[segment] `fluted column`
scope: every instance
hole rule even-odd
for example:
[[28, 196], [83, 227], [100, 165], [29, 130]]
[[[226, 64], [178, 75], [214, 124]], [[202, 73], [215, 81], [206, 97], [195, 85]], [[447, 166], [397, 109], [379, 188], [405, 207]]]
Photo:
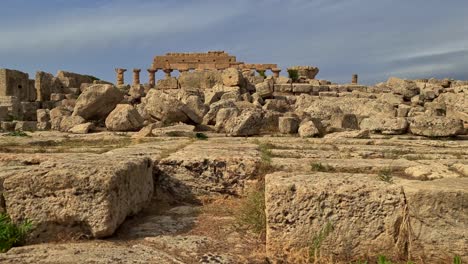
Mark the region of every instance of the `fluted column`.
[[280, 75], [281, 69], [277, 68], [274, 68], [270, 70], [273, 72], [273, 76], [274, 78], [278, 78]]
[[353, 74], [352, 77], [352, 84], [358, 84], [358, 74]]
[[128, 70], [120, 68], [116, 68], [115, 71], [117, 75], [117, 77], [116, 84], [119, 85], [124, 85], [124, 73]]
[[149, 76], [148, 74], [149, 78], [149, 86], [152, 88], [154, 88], [156, 83], [155, 80], [155, 75], [157, 71], [158, 70], [152, 69], [147, 69]]
[[133, 69], [133, 85], [140, 85], [140, 75], [141, 69]]

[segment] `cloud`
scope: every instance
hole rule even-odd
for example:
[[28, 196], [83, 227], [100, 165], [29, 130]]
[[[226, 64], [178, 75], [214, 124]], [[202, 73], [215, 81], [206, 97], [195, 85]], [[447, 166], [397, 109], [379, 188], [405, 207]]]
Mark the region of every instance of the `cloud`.
[[193, 2], [183, 5], [176, 6], [162, 2], [127, 1], [121, 2], [117, 5], [108, 3], [97, 8], [74, 8], [54, 16], [49, 14], [45, 17], [39, 16], [31, 18], [35, 21], [40, 21], [31, 25], [21, 25], [6, 27], [0, 30], [0, 52], [25, 51], [55, 51], [59, 49], [68, 49], [99, 46], [104, 47], [112, 42], [136, 42], [141, 38], [145, 39], [150, 38], [154, 39], [168, 34], [192, 32], [214, 25], [239, 14], [240, 8], [229, 8], [216, 1], [202, 1], [201, 4]]
[[46, 70], [60, 68], [91, 73], [109, 80], [114, 79], [113, 67], [145, 67], [149, 65], [152, 57], [165, 52], [223, 50], [237, 56], [239, 61], [258, 63], [277, 63], [286, 73], [286, 68], [293, 65], [313, 65], [321, 68], [318, 77], [336, 82], [349, 82], [352, 73], [359, 73], [361, 82], [369, 84], [384, 80], [390, 75], [400, 75], [407, 78], [438, 76], [468, 79], [467, 66], [468, 28], [464, 26], [468, 21], [465, 11], [468, 5], [462, 1], [414, 0], [410, 1], [402, 0], [233, 0], [136, 0], [132, 1], [116, 0], [44, 0], [29, 9], [23, 9], [24, 3], [12, 8], [13, 3], [27, 2], [26, 0], [4, 0], [12, 3], [0, 11], [0, 23], [10, 25], [0, 28], [0, 56], [6, 67], [20, 65], [31, 71], [38, 69]]

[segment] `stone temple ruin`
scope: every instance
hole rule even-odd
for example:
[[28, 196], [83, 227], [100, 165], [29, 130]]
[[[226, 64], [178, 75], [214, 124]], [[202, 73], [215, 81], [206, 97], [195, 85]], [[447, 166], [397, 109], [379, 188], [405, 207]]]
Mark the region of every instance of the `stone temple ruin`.
[[[133, 80], [127, 84], [125, 76], [127, 69], [117, 68], [115, 84], [92, 76], [62, 71], [55, 74], [39, 71], [31, 80], [27, 73], [0, 68], [0, 212], [7, 212], [15, 222], [30, 218], [37, 226], [26, 249], [13, 249], [0, 256], [0, 263], [17, 263], [18, 258], [34, 264], [39, 259], [60, 259], [68, 263], [108, 263], [109, 258], [123, 264], [134, 260], [140, 263], [215, 263], [266, 263], [311, 263], [311, 246], [328, 225], [333, 225], [320, 247], [320, 256], [330, 262], [372, 260], [381, 253], [398, 260], [421, 260], [425, 263], [449, 263], [455, 254], [466, 259], [468, 250], [466, 239], [468, 200], [468, 81], [436, 78], [409, 80], [394, 77], [374, 85], [359, 84], [357, 74], [350, 73], [350, 83], [341, 84], [319, 78], [319, 68], [311, 65], [293, 66], [283, 70], [275, 64], [251, 64], [237, 61], [236, 57], [221, 51], [211, 51], [206, 53], [171, 53], [155, 57], [148, 69], [148, 83], [141, 82], [141, 68], [131, 69]], [[236, 213], [226, 214], [257, 185], [262, 185], [260, 196], [264, 201], [264, 224], [261, 234], [245, 240], [233, 226]], [[50, 243], [64, 237], [99, 238], [103, 240]], [[158, 71], [166, 73], [162, 79], [155, 78]]]

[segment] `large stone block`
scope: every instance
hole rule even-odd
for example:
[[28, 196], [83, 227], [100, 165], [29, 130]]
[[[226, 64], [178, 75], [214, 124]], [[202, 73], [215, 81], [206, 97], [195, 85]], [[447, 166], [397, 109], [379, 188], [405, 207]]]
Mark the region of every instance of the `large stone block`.
[[292, 91], [295, 93], [305, 93], [310, 94], [313, 90], [312, 85], [310, 84], [305, 83], [303, 84], [294, 83], [293, 85], [292, 83]]
[[257, 174], [261, 160], [259, 154], [257, 145], [239, 141], [228, 138], [221, 139], [210, 139], [207, 141], [201, 141], [191, 144], [184, 148], [159, 161], [156, 167], [157, 171], [158, 186], [167, 193], [172, 195], [177, 200], [196, 200], [199, 196], [222, 194], [241, 195], [252, 176]]
[[105, 119], [110, 112], [114, 109], [117, 104], [121, 102], [124, 97], [124, 95], [119, 89], [112, 85], [104, 84], [97, 84], [92, 86], [87, 89], [78, 97], [73, 113], [73, 115], [78, 115], [88, 120], [96, 120]]
[[37, 110], [40, 106], [40, 103], [38, 102], [21, 102], [20, 105], [19, 119], [26, 121], [36, 121], [37, 119]]
[[50, 97], [51, 93], [55, 93], [59, 90], [60, 86], [59, 82], [57, 80], [52, 74], [40, 71], [37, 71], [35, 77], [35, 87], [38, 101], [47, 101], [51, 100]]
[[329, 234], [321, 238], [320, 245], [321, 257], [331, 258], [338, 263], [355, 259], [374, 259], [383, 252], [390, 259], [419, 259], [426, 263], [449, 263], [455, 254], [466, 258], [468, 250], [465, 228], [468, 223], [468, 216], [464, 213], [468, 199], [467, 185], [468, 179], [464, 178], [448, 179], [433, 181], [424, 181], [397, 179], [394, 184], [389, 184], [378, 179], [375, 175], [336, 173], [324, 173], [296, 174], [280, 172], [266, 176], [265, 197], [267, 220], [267, 254], [270, 260], [289, 261], [286, 263], [299, 263], [308, 257], [309, 250], [313, 248], [315, 238], [328, 227]]
[[444, 137], [460, 135], [465, 133], [463, 124], [462, 120], [443, 117], [433, 116], [420, 115], [410, 119], [410, 126], [409, 128], [411, 132], [416, 135], [420, 135], [430, 137]]
[[138, 112], [132, 105], [124, 104], [119, 104], [108, 116], [105, 121], [106, 128], [113, 131], [136, 131], [143, 127], [144, 120]]
[[37, 129], [37, 122], [35, 121], [17, 121], [15, 125], [15, 131], [36, 131]]
[[286, 263], [302, 263], [307, 258], [308, 252], [313, 247], [314, 239], [328, 226], [334, 230], [321, 241], [321, 250], [322, 256], [337, 256], [358, 258], [367, 254], [375, 256], [384, 252], [389, 257], [395, 255], [399, 236], [399, 225], [403, 217], [404, 198], [399, 187], [387, 184], [369, 175], [320, 173], [297, 175], [280, 172], [266, 176], [265, 196], [267, 223], [267, 256], [272, 260], [280, 260]]
[[408, 123], [406, 118], [396, 117], [398, 118], [389, 118], [369, 117], [371, 118], [366, 118], [361, 121], [360, 126], [361, 129], [368, 130], [374, 132], [379, 132], [383, 134], [391, 135], [402, 134], [406, 133], [408, 127]]
[[18, 221], [28, 219], [34, 222], [36, 227], [33, 237], [37, 236], [39, 240], [55, 239], [57, 236], [76, 232], [94, 237], [104, 237], [112, 235], [119, 225], [130, 215], [136, 214], [152, 197], [153, 191], [152, 162], [147, 158], [122, 157], [114, 155], [75, 154], [57, 157], [24, 169], [15, 171], [5, 178], [3, 185], [6, 209], [13, 220]]

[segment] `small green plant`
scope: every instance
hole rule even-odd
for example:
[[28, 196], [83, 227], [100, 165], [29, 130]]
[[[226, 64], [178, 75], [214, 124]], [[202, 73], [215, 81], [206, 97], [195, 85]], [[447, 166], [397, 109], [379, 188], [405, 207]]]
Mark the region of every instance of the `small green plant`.
[[297, 70], [292, 69], [288, 69], [288, 74], [289, 78], [291, 78], [293, 82], [296, 82], [299, 78], [299, 74]]
[[207, 140], [208, 138], [208, 136], [206, 134], [198, 132], [198, 133], [195, 134], [195, 138], [199, 140]]
[[272, 153], [270, 149], [271, 149], [271, 145], [267, 143], [260, 143], [259, 146], [262, 161], [267, 163], [271, 163]]
[[19, 137], [28, 137], [30, 136], [26, 133], [22, 131], [14, 131], [7, 133], [6, 136]]
[[273, 155], [271, 151], [271, 148], [273, 148], [273, 145], [269, 143], [261, 143], [260, 141], [256, 140], [255, 139], [254, 143], [258, 144], [260, 152], [261, 160], [257, 170], [256, 177], [259, 180], [263, 180], [264, 176], [275, 171], [276, 170], [275, 166], [272, 165], [272, 159]]
[[386, 256], [382, 255], [379, 255], [378, 257], [377, 264], [392, 264], [392, 262], [388, 260], [387, 260]]
[[378, 179], [387, 183], [393, 183], [393, 178], [392, 174], [393, 172], [391, 168], [383, 168], [385, 169], [381, 169], [378, 175]]
[[247, 195], [241, 206], [237, 215], [237, 221], [238, 225], [244, 228], [248, 229], [257, 234], [264, 237], [266, 230], [266, 225], [265, 202], [265, 196], [264, 185], [257, 187]]
[[460, 256], [456, 255], [454, 258], [454, 259], [453, 263], [456, 264], [462, 264], [462, 260]]
[[258, 75], [264, 78], [266, 78], [267, 77], [265, 73], [265, 70], [258, 70], [257, 72], [260, 74]]
[[335, 171], [335, 168], [331, 167], [333, 166], [325, 165], [321, 164], [323, 163], [313, 162], [315, 163], [311, 163], [311, 170], [315, 172], [330, 172]]
[[332, 224], [330, 223], [332, 222], [327, 222], [327, 223], [312, 239], [311, 244], [309, 248], [309, 259], [310, 261], [314, 261], [311, 263], [315, 263], [319, 260], [320, 256], [320, 250], [322, 246], [323, 242], [330, 234], [334, 229]]
[[10, 217], [6, 214], [0, 214], [0, 252], [6, 252], [11, 248], [15, 246], [20, 246], [24, 244], [26, 239], [28, 235], [33, 229], [33, 225], [31, 221], [27, 220], [19, 224], [13, 223]]

